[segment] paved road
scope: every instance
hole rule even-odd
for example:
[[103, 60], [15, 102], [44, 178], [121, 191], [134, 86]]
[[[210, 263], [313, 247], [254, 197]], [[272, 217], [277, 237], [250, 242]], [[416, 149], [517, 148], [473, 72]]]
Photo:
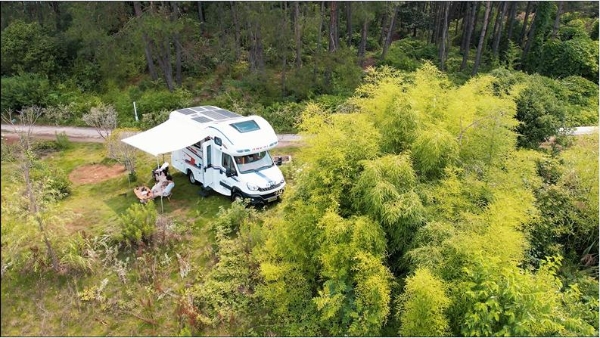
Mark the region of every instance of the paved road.
[[[104, 142], [102, 138], [94, 128], [84, 127], [58, 126], [32, 126], [32, 134], [39, 138], [54, 140], [57, 134], [64, 132], [69, 136], [70, 140], [76, 142]], [[290, 134], [278, 134], [279, 143], [277, 147], [283, 147], [292, 145], [300, 141], [301, 139], [300, 135]], [[19, 125], [1, 124], [2, 137], [9, 137], [16, 134], [16, 132], [26, 130], [23, 126]]]
[[572, 134], [575, 135], [580, 135], [593, 134], [598, 133], [598, 126], [588, 126], [584, 127], [576, 127]]
[[[103, 140], [94, 128], [84, 127], [56, 126], [34, 126], [32, 132], [35, 136], [44, 139], [55, 139], [55, 134], [65, 132], [72, 141], [89, 142], [103, 142]], [[278, 134], [279, 143], [279, 147], [288, 146], [300, 141], [301, 137], [299, 135], [291, 134]], [[4, 137], [15, 133], [15, 130], [20, 131], [24, 129], [22, 126], [18, 125], [1, 124], [2, 137]], [[576, 127], [572, 135], [581, 135], [598, 133], [598, 126]]]

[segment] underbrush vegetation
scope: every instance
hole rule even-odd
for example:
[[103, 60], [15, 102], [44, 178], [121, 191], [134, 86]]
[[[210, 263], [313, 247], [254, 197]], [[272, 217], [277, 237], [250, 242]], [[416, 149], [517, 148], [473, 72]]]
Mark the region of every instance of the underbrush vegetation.
[[[198, 303], [189, 301], [189, 296], [200, 297], [198, 283], [211, 283], [203, 276], [214, 275], [215, 281], [229, 277], [219, 276], [213, 267], [221, 255], [219, 251], [235, 252], [237, 247], [225, 243], [227, 235], [235, 238], [241, 224], [249, 224], [245, 217], [258, 211], [234, 205], [230, 212], [231, 201], [217, 194], [207, 197], [198, 196], [198, 188], [188, 183], [185, 175], [177, 173], [172, 175], [177, 187], [171, 200], [155, 201], [144, 205], [137, 200], [132, 190], [135, 186], [151, 183], [151, 172], [157, 159], [138, 153], [138, 180], [130, 183], [125, 172], [118, 176], [95, 183], [72, 183], [67, 176], [87, 165], [113, 166], [117, 162], [106, 158], [103, 144], [72, 143], [66, 148], [43, 146], [39, 148], [52, 148], [52, 152], [44, 152], [38, 167], [34, 171], [35, 181], [44, 180], [47, 184], [45, 191], [69, 192], [50, 199], [45, 214], [47, 237], [56, 253], [60, 268], [58, 273], [54, 272], [44, 244], [43, 233], [29, 223], [20, 223], [18, 214], [27, 214], [27, 207], [15, 209], [16, 196], [20, 194], [22, 185], [19, 181], [18, 164], [3, 153], [2, 169], [2, 335], [115, 335], [136, 336], [174, 335], [200, 332], [218, 334], [229, 332], [227, 327], [220, 327], [210, 313], [205, 314], [211, 318], [208, 326], [197, 326]], [[294, 153], [296, 148], [277, 150]], [[237, 217], [227, 216], [237, 209]], [[250, 251], [251, 242], [245, 244]], [[220, 303], [214, 303], [217, 310]], [[48, 144], [55, 141], [42, 141]]]

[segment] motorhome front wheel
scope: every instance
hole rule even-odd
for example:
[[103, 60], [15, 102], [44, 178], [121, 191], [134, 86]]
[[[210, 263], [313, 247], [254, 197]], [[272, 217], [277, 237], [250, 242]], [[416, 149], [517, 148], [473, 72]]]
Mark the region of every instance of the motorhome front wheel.
[[242, 193], [240, 193], [236, 191], [237, 192], [232, 193], [232, 197], [231, 198], [233, 202], [238, 201], [243, 200], [243, 198], [241, 194]]
[[197, 181], [196, 180], [194, 176], [192, 171], [188, 170], [188, 178], [190, 183], [192, 184], [196, 184]]

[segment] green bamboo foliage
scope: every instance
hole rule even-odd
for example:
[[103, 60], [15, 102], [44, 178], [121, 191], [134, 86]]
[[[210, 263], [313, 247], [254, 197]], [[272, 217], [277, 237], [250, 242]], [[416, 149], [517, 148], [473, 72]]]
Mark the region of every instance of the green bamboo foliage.
[[309, 104], [303, 113], [302, 118], [301, 129], [305, 139], [306, 147], [298, 156], [298, 161], [303, 164], [302, 170], [298, 177], [299, 195], [316, 205], [323, 211], [331, 207], [336, 208], [340, 207], [345, 210], [350, 208], [349, 192], [358, 174], [360, 160], [370, 160], [376, 158], [380, 152], [378, 144], [381, 138], [373, 122], [366, 115], [353, 113], [349, 114], [332, 114], [325, 112], [323, 108], [315, 104]]
[[320, 248], [319, 255], [322, 265], [321, 276], [325, 281], [318, 292], [318, 297], [313, 298], [319, 312], [320, 319], [327, 329], [328, 334], [357, 336], [366, 335], [377, 335], [389, 312], [391, 274], [383, 263], [385, 251], [385, 241], [383, 233], [377, 224], [365, 217], [354, 218], [347, 220], [332, 212], [327, 212], [318, 225], [323, 231], [323, 240]]
[[424, 208], [414, 190], [416, 183], [416, 177], [408, 154], [402, 155], [388, 155], [381, 157], [375, 161], [366, 161], [360, 162], [364, 168], [352, 190], [356, 207], [362, 212], [379, 221], [386, 233], [389, 242], [388, 249], [390, 253], [402, 252], [406, 250], [415, 231], [424, 222]]
[[571, 335], [592, 336], [598, 333], [596, 329], [583, 320], [565, 312], [564, 302], [568, 301], [573, 295], [576, 299], [577, 290], [570, 286], [564, 296], [560, 291], [564, 286], [556, 275], [561, 263], [561, 257], [549, 258], [537, 273], [525, 272], [513, 266], [503, 266], [499, 260], [488, 257], [479, 256], [472, 265], [464, 269], [466, 278], [461, 286], [467, 310], [461, 328], [461, 333], [467, 336], [557, 336]]
[[449, 335], [449, 325], [444, 313], [446, 309], [450, 306], [451, 300], [445, 295], [445, 286], [443, 281], [437, 278], [426, 268], [418, 268], [413, 275], [407, 278], [403, 294], [400, 300], [400, 305], [397, 312], [401, 322], [401, 327], [399, 333], [402, 336], [442, 336]]

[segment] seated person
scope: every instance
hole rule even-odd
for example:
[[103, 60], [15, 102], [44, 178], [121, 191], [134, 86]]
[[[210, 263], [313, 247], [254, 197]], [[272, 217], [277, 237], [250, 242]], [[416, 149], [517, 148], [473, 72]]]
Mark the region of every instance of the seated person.
[[153, 174], [155, 181], [164, 181], [169, 174], [169, 164], [170, 163], [166, 162], [160, 167], [159, 167], [153, 171]]
[[152, 189], [152, 198], [158, 197], [161, 196], [165, 196], [163, 197], [169, 196], [175, 184], [172, 180], [165, 180], [155, 184]]
[[152, 187], [151, 191], [153, 196], [154, 197], [162, 195], [162, 193], [164, 189], [167, 185], [169, 183], [165, 180], [163, 180], [158, 182]]
[[160, 171], [158, 168], [154, 173], [154, 177], [156, 182], [165, 181], [166, 179], [166, 175], [164, 171]]
[[165, 187], [161, 195], [166, 197], [170, 195], [173, 188], [174, 188], [175, 184], [172, 180], [168, 180], [167, 183], [168, 183]]

